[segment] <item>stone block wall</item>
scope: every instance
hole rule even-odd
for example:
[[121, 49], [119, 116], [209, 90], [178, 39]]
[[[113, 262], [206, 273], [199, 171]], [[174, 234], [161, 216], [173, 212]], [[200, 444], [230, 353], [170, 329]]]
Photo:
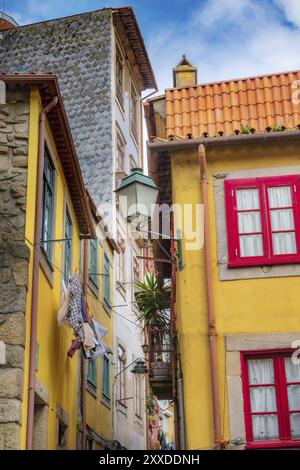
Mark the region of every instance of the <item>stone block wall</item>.
[[25, 243], [26, 199], [28, 148], [29, 118], [29, 91], [13, 86], [7, 93], [7, 105], [0, 105], [0, 347], [1, 351], [0, 370], [0, 449], [18, 449], [20, 445], [20, 431], [22, 412], [22, 405], [24, 366], [26, 296], [28, 284], [29, 250]]
[[112, 52], [112, 9], [104, 9], [98, 11], [12, 29], [3, 33], [0, 42], [0, 72], [12, 73], [19, 72], [51, 73], [57, 75], [67, 114], [85, 182], [96, 203], [112, 201], [113, 179], [112, 144], [112, 88], [111, 84]]

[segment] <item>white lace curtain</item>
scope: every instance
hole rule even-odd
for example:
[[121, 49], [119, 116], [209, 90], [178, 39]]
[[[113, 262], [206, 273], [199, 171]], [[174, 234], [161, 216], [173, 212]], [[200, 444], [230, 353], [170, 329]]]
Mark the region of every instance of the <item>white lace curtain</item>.
[[[260, 413], [269, 412], [277, 412], [276, 392], [275, 385], [274, 366], [273, 359], [252, 359], [248, 361], [249, 381], [249, 385], [259, 385], [256, 387], [250, 387], [251, 411]], [[285, 358], [285, 365], [288, 399], [289, 412], [291, 431], [292, 438], [300, 438], [300, 365], [295, 365], [290, 358]], [[268, 414], [252, 415], [253, 435], [254, 440], [263, 440], [279, 438], [278, 418], [276, 414]], [[259, 387], [260, 383], [267, 386]]]
[[[292, 206], [291, 187], [289, 186], [285, 186], [283, 187], [272, 187], [268, 188], [268, 193], [271, 221], [271, 227], [272, 231], [280, 231], [277, 233], [272, 233], [273, 247], [273, 251], [275, 255], [282, 254], [289, 254], [296, 253], [296, 247], [295, 234], [293, 231], [285, 233], [280, 230], [294, 230], [294, 217], [292, 208], [288, 209], [286, 208]], [[286, 209], [277, 209], [281, 207]]]
[[[295, 382], [299, 382], [299, 384], [287, 385], [288, 398], [289, 410], [291, 411], [295, 410], [300, 411], [300, 365], [293, 364], [291, 358], [285, 358], [285, 363], [286, 377], [287, 383]], [[291, 433], [292, 437], [300, 437], [300, 412], [296, 413], [290, 413], [290, 417]]]
[[[245, 212], [238, 212], [238, 226], [240, 237], [240, 251], [242, 257], [257, 256], [263, 256], [262, 234], [252, 234], [254, 233], [261, 232], [261, 218], [260, 213], [259, 194], [258, 189], [254, 188], [252, 189], [244, 189], [236, 191], [237, 203], [237, 207], [238, 211], [247, 211]], [[248, 233], [253, 235], [244, 235]]]
[[[269, 386], [259, 387], [250, 387], [251, 409], [252, 412], [277, 412], [276, 393], [275, 386], [274, 367], [272, 359], [259, 359], [257, 360], [248, 360], [249, 374], [249, 381], [250, 385], [269, 384]], [[279, 438], [278, 420], [277, 414], [262, 414], [260, 415], [252, 415], [253, 435], [254, 440], [263, 440]]]

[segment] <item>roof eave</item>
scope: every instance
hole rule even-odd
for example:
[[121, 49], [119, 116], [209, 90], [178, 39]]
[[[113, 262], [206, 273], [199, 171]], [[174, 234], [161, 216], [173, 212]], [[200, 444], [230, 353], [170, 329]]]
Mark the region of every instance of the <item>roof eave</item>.
[[171, 153], [184, 148], [185, 149], [195, 148], [202, 144], [208, 147], [213, 147], [222, 146], [227, 144], [236, 145], [262, 143], [283, 141], [288, 142], [296, 141], [300, 140], [300, 130], [293, 131], [284, 131], [249, 134], [226, 136], [198, 138], [194, 139], [183, 139], [164, 141], [162, 139], [158, 142], [148, 142], [148, 149], [153, 152], [168, 151]]
[[[155, 77], [147, 50], [146, 49], [144, 41], [132, 7], [121, 7], [112, 10], [114, 15], [118, 15], [126, 31], [129, 25], [125, 23], [125, 18], [129, 20], [129, 22], [133, 29], [136, 39], [139, 51], [139, 56], [143, 57], [143, 61], [144, 65], [147, 69], [148, 78], [145, 78], [144, 74], [141, 71], [141, 75], [143, 76], [144, 85], [145, 89], [151, 89], [158, 90], [158, 86]], [[135, 53], [134, 42], [134, 38], [129, 36], [128, 37], [130, 43]], [[140, 59], [135, 54], [136, 60], [140, 69], [142, 63]]]
[[[35, 86], [39, 88], [42, 100], [44, 106], [52, 98], [58, 96], [58, 104], [47, 116], [48, 121], [52, 132], [54, 136], [54, 141], [59, 128], [62, 126], [64, 142], [68, 150], [67, 154], [71, 161], [73, 173], [72, 177], [76, 180], [78, 194], [80, 195], [80, 201], [79, 206], [73, 202], [81, 238], [94, 238], [95, 235], [91, 210], [89, 205], [78, 159], [63, 102], [60, 92], [58, 82], [55, 75], [47, 74], [43, 75], [27, 74], [0, 74], [0, 79], [8, 84], [17, 84]], [[55, 129], [50, 119], [54, 114], [56, 119], [60, 124], [60, 127]], [[60, 156], [69, 191], [71, 181], [65, 171], [62, 158], [62, 154]], [[78, 216], [82, 210], [83, 217]], [[47, 90], [44, 85], [48, 85]]]

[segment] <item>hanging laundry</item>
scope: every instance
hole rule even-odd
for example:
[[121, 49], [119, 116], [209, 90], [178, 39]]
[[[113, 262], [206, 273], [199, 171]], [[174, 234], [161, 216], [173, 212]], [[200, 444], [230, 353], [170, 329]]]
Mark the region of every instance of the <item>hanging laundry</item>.
[[84, 337], [83, 344], [85, 349], [91, 349], [95, 348], [95, 336], [93, 331], [89, 324], [90, 323], [84, 322], [83, 325]]
[[89, 317], [87, 311], [86, 304], [83, 292], [82, 291], [81, 300], [81, 309], [82, 317], [84, 322], [89, 322]]
[[58, 324], [60, 327], [62, 323], [63, 323], [70, 327], [71, 326], [69, 321], [67, 317], [69, 310], [70, 289], [70, 288], [69, 286], [66, 292], [63, 304], [58, 312], [57, 317]]
[[68, 354], [68, 357], [72, 358], [76, 351], [77, 350], [80, 348], [82, 343], [76, 339], [73, 339], [72, 342], [71, 346], [68, 351], [67, 356]]
[[108, 349], [104, 343], [102, 338], [106, 335], [108, 330], [104, 327], [98, 322], [96, 320], [92, 319], [93, 326], [96, 334], [96, 338], [97, 342], [95, 350], [91, 351], [91, 356], [93, 359], [97, 357], [103, 357], [106, 352], [108, 352]]
[[84, 340], [83, 317], [82, 319], [81, 302], [82, 290], [79, 279], [76, 273], [70, 275], [69, 280], [70, 295], [69, 296], [69, 310], [68, 315], [70, 322], [79, 341], [83, 342]]

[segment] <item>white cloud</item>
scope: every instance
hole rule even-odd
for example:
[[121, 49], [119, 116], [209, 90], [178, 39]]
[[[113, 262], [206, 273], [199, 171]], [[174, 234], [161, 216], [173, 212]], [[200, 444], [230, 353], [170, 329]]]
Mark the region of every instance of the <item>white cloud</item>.
[[[282, 12], [267, 0], [207, 0], [197, 10], [192, 13], [188, 22], [179, 22], [170, 24], [162, 31], [152, 32], [147, 45], [161, 92], [172, 85], [172, 69], [179, 61], [182, 53], [186, 53], [189, 60], [198, 67], [198, 81], [205, 82], [297, 69], [300, 68], [299, 46], [300, 42], [300, 27], [297, 27], [297, 12], [299, 8], [295, 8], [295, 15], [289, 14], [295, 26], [291, 27], [284, 22]], [[281, 0], [287, 4], [290, 0]], [[300, 0], [296, 3], [300, 7]]]
[[36, 18], [33, 17], [28, 15], [20, 14], [19, 12], [11, 11], [6, 11], [5, 13], [15, 20], [19, 26], [20, 25], [30, 24], [36, 21]]
[[288, 21], [299, 27], [300, 27], [300, 1], [298, 0], [273, 0], [275, 5], [282, 9], [285, 16]]

